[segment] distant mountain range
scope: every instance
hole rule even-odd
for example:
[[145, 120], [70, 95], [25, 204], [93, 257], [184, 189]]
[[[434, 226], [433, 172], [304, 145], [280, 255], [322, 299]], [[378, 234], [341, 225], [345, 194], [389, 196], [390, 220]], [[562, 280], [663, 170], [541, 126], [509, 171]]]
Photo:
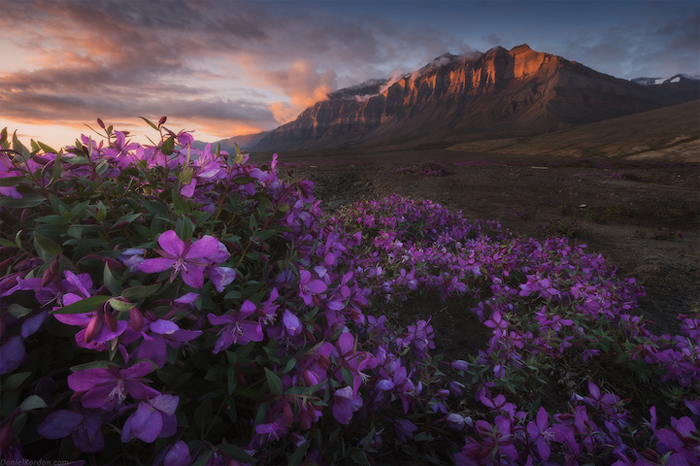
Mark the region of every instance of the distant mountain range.
[[241, 148], [254, 152], [365, 149], [380, 147], [408, 148], [439, 144], [444, 146], [466, 141], [508, 137], [520, 137], [546, 133], [570, 127], [647, 111], [694, 100], [700, 99], [700, 81], [685, 75], [677, 75], [670, 78], [638, 78], [631, 81], [615, 78], [555, 55], [533, 51], [526, 44], [507, 50], [499, 46], [482, 54], [463, 56], [444, 54], [417, 71], [392, 80], [379, 79], [331, 92], [326, 100], [316, 103], [302, 112], [295, 120], [270, 131], [246, 136], [236, 136], [219, 142], [224, 150], [232, 149], [234, 140]]

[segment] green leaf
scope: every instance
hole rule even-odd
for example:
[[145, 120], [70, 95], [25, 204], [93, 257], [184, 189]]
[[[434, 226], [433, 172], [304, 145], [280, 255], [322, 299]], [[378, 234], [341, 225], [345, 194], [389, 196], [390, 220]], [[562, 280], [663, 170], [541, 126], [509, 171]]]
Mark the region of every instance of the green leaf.
[[196, 410], [194, 414], [194, 421], [197, 426], [202, 429], [206, 428], [214, 417], [212, 411], [213, 403], [211, 397], [206, 397], [199, 407]]
[[265, 372], [268, 384], [272, 393], [276, 395], [283, 395], [283, 387], [282, 383], [280, 379], [276, 374], [269, 370], [270, 369], [265, 368]]
[[27, 175], [23, 175], [21, 176], [20, 176], [0, 178], [0, 186], [5, 187], [11, 186], [15, 186], [19, 184], [27, 178]]
[[8, 312], [13, 316], [18, 319], [27, 315], [33, 311], [33, 309], [29, 308], [25, 308], [20, 305], [16, 303], [14, 303], [9, 306]]
[[210, 457], [211, 457], [213, 453], [210, 449], [198, 457], [196, 461], [191, 465], [194, 466], [202, 466], [206, 465]]
[[68, 220], [64, 217], [60, 215], [47, 215], [49, 216], [42, 217], [37, 219], [36, 222], [41, 223], [46, 223], [52, 225], [64, 225], [68, 223]]
[[116, 298], [113, 298], [109, 300], [109, 302], [110, 306], [114, 309], [120, 312], [124, 312], [128, 311], [133, 308], [138, 304], [134, 303], [126, 302], [120, 300]]
[[159, 283], [154, 285], [142, 286], [138, 286], [132, 287], [125, 289], [121, 294], [121, 296], [129, 301], [134, 302], [152, 295], [155, 294], [161, 285]]
[[371, 464], [368, 459], [364, 451], [360, 450], [356, 450], [350, 455], [353, 461], [357, 464], [370, 466]]
[[308, 448], [311, 442], [310, 440], [305, 441], [300, 447], [298, 447], [292, 455], [288, 456], [287, 464], [290, 466], [294, 466], [300, 464], [305, 455]]
[[30, 395], [21, 403], [20, 408], [20, 412], [26, 412], [35, 409], [47, 408], [48, 406], [42, 398], [37, 395]]
[[17, 152], [24, 155], [29, 157], [30, 153], [26, 148], [19, 140], [16, 135], [17, 131], [15, 130], [13, 134], [13, 140], [12, 145], [13, 145], [12, 149]]
[[74, 314], [87, 313], [97, 309], [106, 302], [112, 298], [110, 296], [99, 295], [88, 298], [82, 300], [72, 304], [49, 312], [56, 314]]
[[233, 178], [233, 182], [237, 184], [242, 185], [250, 183], [256, 181], [256, 178], [244, 176], [244, 177]]
[[173, 186], [172, 191], [171, 189], [174, 209], [176, 213], [180, 214], [184, 213], [188, 211], [188, 204], [185, 200], [180, 194], [177, 186]]
[[286, 365], [284, 369], [280, 374], [283, 375], [287, 374], [287, 373], [293, 369], [296, 363], [296, 358], [291, 358]]
[[45, 197], [38, 194], [28, 193], [21, 193], [22, 197], [21, 199], [17, 199], [13, 198], [3, 197], [1, 203], [2, 207], [8, 209], [18, 209], [29, 208], [37, 206], [46, 201]]
[[149, 120], [144, 117], [140, 116], [138, 117], [145, 121], [148, 125], [152, 127], [154, 130], [159, 131], [158, 127]]
[[70, 367], [71, 372], [77, 372], [92, 369], [99, 368], [104, 369], [110, 366], [116, 366], [116, 364], [110, 362], [105, 360], [100, 360], [96, 361], [93, 361], [86, 363]]
[[234, 365], [230, 365], [227, 372], [228, 392], [229, 396], [233, 393], [236, 388], [238, 384], [238, 381], [236, 377], [236, 370]]
[[251, 456], [242, 449], [231, 444], [221, 444], [217, 446], [217, 448], [227, 454], [230, 458], [239, 462], [247, 463], [251, 464], [256, 462], [255, 458]]
[[61, 246], [54, 241], [48, 238], [42, 236], [35, 232], [34, 234], [36, 242], [41, 249], [47, 253], [54, 256], [61, 254], [62, 250]]
[[106, 288], [114, 295], [119, 295], [123, 292], [123, 288], [121, 284], [117, 281], [112, 272], [108, 264], [105, 264], [103, 275], [103, 281]]
[[20, 373], [13, 374], [8, 377], [3, 384], [3, 391], [7, 392], [17, 390], [22, 384], [32, 373], [30, 372], [24, 372]]
[[70, 215], [73, 220], [80, 220], [84, 217], [89, 205], [89, 201], [85, 201], [77, 205], [70, 211]]
[[37, 141], [38, 146], [46, 153], [53, 153], [59, 155], [59, 151], [57, 151], [51, 147], [39, 141]]
[[160, 148], [160, 151], [165, 155], [170, 155], [174, 152], [175, 142], [175, 138], [171, 136], [163, 142]]

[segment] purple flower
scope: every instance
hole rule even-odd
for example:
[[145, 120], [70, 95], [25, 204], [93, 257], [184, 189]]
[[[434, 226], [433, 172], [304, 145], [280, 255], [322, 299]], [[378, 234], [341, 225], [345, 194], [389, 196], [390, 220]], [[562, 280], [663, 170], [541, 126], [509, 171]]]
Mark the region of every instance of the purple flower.
[[76, 392], [84, 392], [81, 398], [82, 405], [87, 408], [100, 408], [110, 410], [123, 402], [127, 393], [136, 399], [152, 398], [161, 394], [157, 391], [143, 384], [149, 380], [141, 378], [154, 370], [153, 364], [146, 362], [141, 362], [125, 369], [118, 369], [114, 366], [110, 366], [106, 369], [98, 368], [76, 372], [68, 376], [68, 386]]
[[259, 321], [247, 320], [247, 318], [257, 310], [256, 306], [247, 299], [241, 308], [240, 312], [232, 311], [231, 315], [216, 316], [212, 314], [208, 314], [208, 319], [212, 325], [225, 325], [219, 332], [220, 337], [215, 344], [214, 353], [224, 350], [234, 343], [244, 345], [251, 341], [261, 342], [263, 338], [262, 328]]
[[549, 426], [548, 415], [544, 407], [540, 407], [535, 421], [531, 421], [527, 426], [527, 432], [536, 443], [538, 451], [542, 460], [547, 461], [551, 452], [549, 445], [549, 441], [554, 439], [554, 433]]
[[0, 374], [5, 374], [18, 368], [25, 358], [26, 354], [22, 338], [19, 336], [13, 336], [4, 344], [0, 348]]
[[407, 439], [413, 439], [413, 432], [417, 431], [418, 427], [410, 421], [406, 419], [400, 418], [394, 421], [394, 426], [397, 434], [399, 438], [402, 442], [406, 442]]
[[224, 287], [234, 281], [236, 277], [236, 273], [235, 270], [227, 267], [209, 267], [205, 270], [207, 275], [215, 286], [218, 292], [223, 292]]
[[164, 462], [164, 466], [187, 466], [191, 465], [192, 461], [189, 451], [188, 447], [184, 441], [181, 440], [171, 447], [166, 456]]
[[137, 438], [147, 443], [153, 443], [157, 437], [168, 437], [175, 434], [177, 430], [177, 421], [174, 414], [179, 402], [179, 397], [171, 395], [159, 395], [150, 400], [140, 402], [136, 410], [125, 422], [122, 432], [122, 442], [128, 442], [132, 436]]
[[144, 338], [137, 350], [136, 355], [138, 359], [148, 359], [154, 362], [161, 368], [165, 365], [167, 357], [167, 349], [166, 344], [177, 349], [183, 343], [193, 340], [203, 333], [199, 331], [181, 329], [176, 323], [168, 320], [158, 319], [148, 325], [149, 335], [142, 333]]
[[204, 283], [204, 270], [209, 264], [208, 257], [219, 253], [219, 241], [212, 237], [207, 236], [190, 244], [182, 241], [172, 229], [160, 235], [158, 242], [162, 249], [154, 249], [163, 257], [143, 260], [138, 266], [141, 271], [148, 273], [156, 273], [172, 269], [170, 279], [171, 283], [181, 271], [183, 280], [188, 285], [194, 288], [201, 289]]
[[299, 284], [299, 294], [302, 298], [307, 306], [312, 304], [313, 300], [311, 295], [314, 294], [323, 293], [327, 288], [326, 284], [322, 281], [317, 279], [313, 280], [310, 271], [303, 271], [301, 274]]
[[700, 464], [698, 461], [698, 450], [700, 447], [700, 443], [697, 439], [698, 435], [698, 430], [695, 425], [689, 417], [683, 417], [678, 420], [672, 419], [672, 427], [661, 429], [656, 432], [656, 436], [658, 440], [657, 447], [658, 451], [662, 454], [671, 453], [668, 464], [688, 464], [695, 465]]
[[354, 394], [352, 387], [347, 386], [334, 392], [334, 403], [332, 409], [332, 413], [336, 420], [342, 424], [348, 424], [352, 416], [352, 413], [357, 411], [363, 404], [362, 398], [358, 395]]
[[37, 432], [41, 435], [49, 439], [55, 439], [62, 438], [72, 435], [74, 445], [80, 449], [83, 453], [94, 453], [102, 450], [104, 446], [104, 434], [102, 429], [103, 419], [97, 414], [90, 412], [86, 412], [85, 415], [69, 410], [60, 410], [49, 414], [42, 424], [37, 428]]

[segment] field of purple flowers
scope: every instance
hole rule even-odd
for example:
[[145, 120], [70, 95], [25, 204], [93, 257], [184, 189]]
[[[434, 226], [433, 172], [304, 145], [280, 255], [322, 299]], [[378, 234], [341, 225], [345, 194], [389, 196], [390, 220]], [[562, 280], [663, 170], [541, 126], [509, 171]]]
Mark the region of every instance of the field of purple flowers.
[[[5, 464], [21, 464], [25, 459], [90, 464], [222, 465], [227, 464], [543, 464], [700, 465], [700, 311], [691, 308], [679, 315], [680, 335], [653, 335], [635, 311], [643, 289], [632, 278], [621, 279], [601, 254], [587, 254], [584, 247], [555, 236], [542, 242], [514, 235], [494, 221], [472, 221], [433, 202], [393, 196], [346, 205], [331, 215], [323, 215], [310, 182], [280, 175], [276, 161], [255, 167], [245, 154], [193, 149], [191, 134], [167, 130], [164, 117], [151, 127], [161, 136], [156, 146], [129, 143], [128, 135], [98, 121], [104, 133], [99, 144], [86, 136], [61, 152], [34, 141], [29, 149], [3, 131], [0, 143], [0, 267], [0, 455]], [[398, 327], [394, 315], [402, 304], [418, 297], [462, 303], [465, 320], [485, 327], [492, 335], [478, 353], [449, 361], [435, 351], [435, 332], [429, 317]]]

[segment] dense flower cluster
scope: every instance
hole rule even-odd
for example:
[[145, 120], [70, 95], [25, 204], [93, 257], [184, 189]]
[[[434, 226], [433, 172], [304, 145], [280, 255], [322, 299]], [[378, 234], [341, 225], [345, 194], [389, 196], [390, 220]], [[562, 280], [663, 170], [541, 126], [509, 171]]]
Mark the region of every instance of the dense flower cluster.
[[[98, 120], [106, 141], [99, 144], [84, 136], [64, 153], [34, 142], [30, 151], [3, 130], [0, 155], [1, 232], [0, 243], [0, 375], [4, 399], [0, 407], [0, 454], [4, 460], [45, 459], [77, 460], [79, 464], [135, 463], [168, 465], [257, 463], [376, 464], [409, 458], [429, 463], [490, 464], [544, 463], [697, 464], [700, 403], [695, 398], [700, 374], [699, 315], [681, 315], [683, 336], [652, 335], [633, 312], [642, 289], [631, 279], [619, 279], [606, 260], [560, 238], [539, 242], [517, 238], [490, 221], [470, 222], [430, 201], [418, 202], [397, 196], [347, 206], [331, 218], [323, 218], [309, 181], [279, 177], [276, 158], [260, 167], [248, 163], [246, 154], [194, 149], [190, 133], [166, 130], [164, 117], [156, 124], [148, 122], [162, 137], [156, 146], [140, 146]], [[655, 373], [672, 403], [684, 398], [666, 428], [657, 428], [656, 407], [649, 407], [648, 429], [639, 430], [625, 406], [630, 402], [600, 388], [590, 375], [585, 396], [573, 392], [566, 407], [547, 405], [537, 396], [563, 366], [591, 371], [606, 365], [647, 378]], [[384, 312], [414, 295], [431, 291], [463, 302], [493, 334], [487, 347], [469, 360], [444, 361], [435, 352], [435, 332], [429, 318], [395, 329]], [[471, 400], [471, 415], [459, 407], [463, 400]]]

